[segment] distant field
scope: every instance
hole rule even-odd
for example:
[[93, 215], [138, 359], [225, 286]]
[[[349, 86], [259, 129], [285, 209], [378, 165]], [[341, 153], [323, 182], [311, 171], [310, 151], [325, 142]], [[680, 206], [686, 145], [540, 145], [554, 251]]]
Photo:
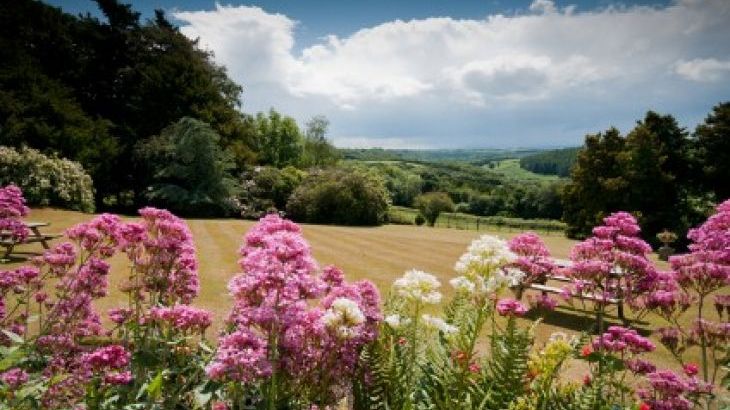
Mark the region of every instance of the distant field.
[[487, 165], [482, 166], [485, 168], [509, 178], [517, 180], [540, 181], [555, 181], [561, 178], [555, 175], [547, 175], [534, 173], [521, 167], [519, 159], [506, 159], [492, 164], [496, 164], [491, 167]]
[[[440, 228], [448, 228], [464, 230], [470, 230], [499, 233], [504, 231], [508, 232], [512, 231], [519, 232], [527, 230], [537, 231], [547, 235], [562, 235], [565, 228], [565, 224], [557, 220], [535, 219], [526, 219], [505, 217], [491, 216], [486, 217], [463, 213], [441, 213], [435, 223], [435, 227]], [[392, 206], [388, 213], [391, 223], [411, 225], [415, 224], [415, 219], [419, 211], [413, 208]]]
[[[406, 270], [414, 268], [433, 273], [443, 282], [444, 293], [450, 293], [448, 281], [453, 275], [453, 264], [472, 240], [482, 234], [491, 233], [504, 238], [510, 238], [519, 232], [496, 231], [492, 229], [480, 231], [393, 225], [369, 228], [309, 225], [303, 225], [304, 236], [311, 244], [314, 255], [321, 265], [334, 264], [342, 268], [349, 280], [370, 279], [385, 293], [390, 287], [391, 282]], [[214, 311], [219, 326], [231, 304], [226, 287], [228, 281], [238, 270], [236, 262], [243, 235], [254, 223], [250, 221], [234, 220], [187, 220], [195, 239], [200, 262], [201, 294], [194, 304]], [[591, 318], [579, 309], [561, 308], [550, 314], [536, 330], [538, 342], [544, 341], [552, 332], [559, 331], [574, 333], [579, 332], [590, 324]], [[33, 209], [29, 220], [52, 222], [46, 232], [60, 232], [65, 228], [89, 219], [93, 216], [75, 212], [46, 209]], [[125, 299], [116, 289], [126, 271], [127, 263], [123, 258], [117, 257], [112, 261], [113, 272], [110, 278], [111, 294], [97, 304], [102, 311], [122, 303]], [[575, 242], [557, 234], [542, 236], [555, 257], [566, 258]], [[669, 363], [669, 354], [660, 346], [653, 355], [658, 361]], [[40, 251], [40, 245], [32, 244], [20, 248], [27, 251]], [[7, 269], [17, 264], [0, 265], [0, 269]], [[640, 328], [651, 328], [650, 324], [642, 324]], [[658, 319], [651, 319], [652, 324], [659, 324]]]

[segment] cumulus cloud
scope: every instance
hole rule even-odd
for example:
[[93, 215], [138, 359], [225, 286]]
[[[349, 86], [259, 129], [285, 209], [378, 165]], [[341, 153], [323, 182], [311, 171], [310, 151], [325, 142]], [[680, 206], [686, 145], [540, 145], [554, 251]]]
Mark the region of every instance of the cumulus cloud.
[[[571, 104], [577, 101], [591, 101], [608, 105], [623, 99], [636, 100], [635, 93], [644, 92], [643, 103], [659, 100], [656, 94], [661, 87], [675, 89], [672, 82], [682, 78], [697, 81], [720, 81], [730, 70], [730, 2], [723, 0], [683, 0], [666, 7], [615, 7], [577, 12], [573, 6], [559, 10], [551, 0], [535, 0], [526, 12], [510, 16], [494, 15], [479, 19], [431, 18], [407, 21], [397, 20], [361, 29], [347, 36], [331, 36], [294, 53], [297, 22], [288, 16], [270, 13], [256, 7], [217, 5], [213, 11], [181, 11], [173, 14], [182, 24], [181, 32], [192, 38], [198, 38], [247, 90], [247, 99], [255, 109], [264, 109], [269, 105], [284, 106], [303, 115], [309, 114], [314, 103], [333, 120], [333, 125], [342, 124], [337, 117], [351, 111], [377, 121], [373, 106], [409, 106], [413, 114], [421, 118], [431, 115], [445, 104], [461, 107], [472, 116], [498, 113], [507, 106], [520, 113], [554, 104]], [[386, 137], [389, 130], [381, 128], [374, 132]], [[393, 114], [379, 110], [390, 122]], [[360, 127], [359, 135], [373, 131]]]
[[730, 60], [720, 61], [713, 58], [707, 59], [694, 59], [690, 61], [679, 61], [675, 68], [677, 74], [687, 79], [700, 82], [708, 82], [719, 81], [727, 77], [730, 73]]

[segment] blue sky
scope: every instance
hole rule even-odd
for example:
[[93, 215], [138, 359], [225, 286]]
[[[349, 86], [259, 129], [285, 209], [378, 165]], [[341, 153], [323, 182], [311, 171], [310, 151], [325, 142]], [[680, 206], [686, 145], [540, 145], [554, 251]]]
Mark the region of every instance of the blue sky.
[[[164, 8], [186, 36], [198, 39], [244, 88], [244, 112], [255, 112], [273, 107], [302, 121], [320, 113], [331, 119], [331, 136], [337, 145], [430, 148], [567, 146], [581, 144], [584, 135], [615, 125], [626, 132], [649, 109], [674, 114], [684, 126], [693, 128], [717, 102], [730, 100], [730, 0], [696, 0], [621, 2], [606, 1], [494, 0], [472, 1], [318, 1], [286, 0], [243, 2], [215, 2], [199, 0], [154, 0], [131, 2], [148, 19], [156, 8]], [[50, 0], [70, 13], [96, 12], [94, 3], [86, 0]]]

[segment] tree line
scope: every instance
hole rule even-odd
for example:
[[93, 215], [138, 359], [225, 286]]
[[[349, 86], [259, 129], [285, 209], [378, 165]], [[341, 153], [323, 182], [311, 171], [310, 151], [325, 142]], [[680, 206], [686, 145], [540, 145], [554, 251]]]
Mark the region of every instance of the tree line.
[[688, 229], [702, 221], [716, 204], [730, 197], [730, 106], [730, 102], [724, 102], [715, 106], [703, 122], [692, 132], [680, 126], [674, 117], [649, 111], [625, 137], [615, 128], [587, 136], [570, 174], [570, 180], [563, 192], [564, 221], [568, 224], [567, 234], [573, 237], [587, 237], [591, 228], [610, 212], [624, 209], [637, 216], [646, 239], [656, 241], [655, 235], [664, 229], [669, 229], [684, 238]]
[[[130, 210], [157, 199], [178, 195], [178, 202], [209, 194], [194, 191], [205, 184], [203, 179], [225, 174], [234, 175], [255, 164], [310, 166], [331, 164], [339, 155], [325, 137], [327, 120], [316, 116], [302, 130], [292, 118], [272, 110], [267, 113], [245, 114], [240, 111], [242, 87], [229, 78], [224, 67], [215, 64], [211, 54], [186, 37], [158, 10], [152, 20], [142, 21], [138, 12], [116, 0], [95, 0], [103, 16], [101, 20], [88, 14], [74, 16], [38, 1], [20, 0], [0, 3], [0, 144], [19, 148], [25, 146], [80, 162], [93, 178], [96, 188], [95, 201], [98, 209]], [[178, 169], [168, 162], [171, 158], [183, 163], [187, 160], [181, 150], [199, 148], [200, 144], [207, 145], [218, 164], [206, 176], [189, 169], [199, 181], [193, 181], [184, 194], [174, 188], [173, 178], [182, 179], [184, 174], [172, 177]], [[171, 137], [185, 128], [198, 131], [206, 127], [208, 136], [181, 140]], [[222, 176], [219, 184], [228, 185]]]

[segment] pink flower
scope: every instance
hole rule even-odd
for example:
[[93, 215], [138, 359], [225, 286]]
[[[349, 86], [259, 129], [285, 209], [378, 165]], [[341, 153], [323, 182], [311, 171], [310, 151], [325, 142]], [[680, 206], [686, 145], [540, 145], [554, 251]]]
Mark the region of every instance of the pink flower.
[[150, 309], [149, 316], [151, 321], [168, 326], [173, 329], [185, 332], [191, 331], [202, 333], [212, 324], [212, 314], [206, 310], [200, 309], [185, 305], [177, 305], [173, 307], [157, 307]]
[[683, 366], [684, 373], [688, 376], [694, 376], [698, 374], [699, 369], [697, 365], [693, 363], [688, 363]]
[[84, 354], [81, 359], [82, 364], [92, 370], [113, 369], [120, 369], [129, 365], [130, 355], [123, 346], [117, 345], [112, 345], [100, 348], [91, 353]]
[[543, 281], [549, 273], [557, 268], [550, 257], [548, 249], [538, 235], [532, 232], [528, 232], [517, 235], [509, 242], [509, 249], [519, 257], [514, 264], [514, 267], [525, 273], [524, 283], [526, 284]]
[[214, 401], [211, 407], [211, 410], [229, 410], [229, 409], [228, 405], [224, 402], [218, 401]]
[[219, 344], [214, 361], [206, 368], [206, 372], [211, 379], [226, 381], [237, 381], [245, 383], [251, 382], [256, 379], [270, 375], [272, 371], [272, 366], [268, 359], [267, 346], [266, 340], [259, 337], [246, 330], [239, 330], [221, 338]]
[[625, 328], [618, 326], [611, 326], [606, 333], [594, 339], [593, 346], [593, 350], [603, 350], [615, 353], [627, 353], [638, 354], [655, 350], [655, 346], [652, 342], [638, 334], [635, 330]]
[[497, 304], [496, 308], [499, 314], [503, 316], [523, 316], [527, 312], [527, 308], [520, 302], [514, 299], [501, 299]]
[[6, 385], [7, 385], [10, 390], [15, 390], [27, 382], [29, 378], [28, 374], [23, 370], [18, 368], [14, 368], [1, 373], [0, 374], [0, 381]]
[[130, 383], [134, 379], [130, 371], [125, 371], [123, 372], [111, 373], [104, 375], [104, 382], [111, 385], [125, 385]]

